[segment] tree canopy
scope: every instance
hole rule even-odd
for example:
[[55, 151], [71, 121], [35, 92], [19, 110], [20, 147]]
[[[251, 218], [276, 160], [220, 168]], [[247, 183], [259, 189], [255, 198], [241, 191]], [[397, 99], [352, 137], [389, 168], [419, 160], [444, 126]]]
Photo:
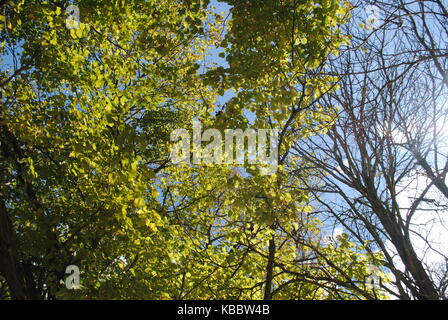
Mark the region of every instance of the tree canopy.
[[[325, 0], [233, 1], [116, 0], [112, 1], [0, 1], [1, 47], [0, 102], [0, 299], [386, 299], [398, 292], [399, 298], [441, 298], [422, 266], [415, 265], [419, 260], [404, 229], [384, 219], [400, 215], [400, 210], [385, 212], [396, 199], [375, 194], [368, 165], [372, 160], [371, 151], [362, 149], [373, 139], [349, 128], [375, 115], [375, 108], [359, 111], [351, 99], [370, 95], [351, 82], [358, 71], [368, 79], [371, 75], [352, 57], [367, 51], [380, 61], [385, 52], [369, 42], [365, 27], [353, 23], [356, 6], [346, 1]], [[178, 130], [194, 135], [194, 123], [221, 131], [267, 129], [277, 132], [275, 170], [268, 175], [264, 167], [247, 159], [240, 163], [172, 162], [172, 133]], [[344, 163], [340, 153], [351, 151], [335, 135], [345, 129], [352, 134], [360, 149], [360, 159], [334, 172], [333, 161]], [[323, 193], [338, 193], [364, 225], [357, 224], [321, 197]], [[381, 237], [390, 237], [402, 260], [409, 259], [410, 275], [398, 272]], [[344, 194], [343, 183], [366, 198], [359, 200], [382, 224], [369, 225], [359, 206]], [[65, 284], [67, 266], [74, 265], [80, 269], [80, 287], [71, 291]], [[422, 153], [409, 137], [406, 154], [425, 168]], [[447, 56], [428, 49], [427, 63], [445, 61]], [[328, 237], [333, 217], [346, 231]], [[433, 183], [443, 189], [442, 174], [431, 170]], [[381, 93], [390, 89], [386, 71]], [[332, 179], [337, 172], [355, 177], [339, 177], [339, 184]], [[381, 286], [369, 284], [373, 271]], [[79, 21], [74, 17], [69, 5], [79, 9]], [[251, 147], [243, 138], [239, 148]], [[370, 231], [370, 236], [363, 236], [359, 229]], [[217, 5], [229, 8], [221, 13]], [[379, 137], [379, 145], [389, 146]]]

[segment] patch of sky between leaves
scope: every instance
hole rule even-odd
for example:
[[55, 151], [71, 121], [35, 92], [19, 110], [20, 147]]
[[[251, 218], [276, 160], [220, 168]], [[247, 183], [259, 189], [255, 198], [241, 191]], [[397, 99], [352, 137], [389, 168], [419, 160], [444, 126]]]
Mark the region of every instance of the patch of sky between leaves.
[[[212, 63], [216, 64], [216, 67], [220, 67], [228, 68], [229, 66], [228, 62], [226, 61], [224, 49], [220, 47], [212, 46], [206, 55], [205, 62], [208, 63]], [[224, 19], [231, 19], [231, 6], [225, 3], [221, 2], [217, 0], [212, 0], [210, 4], [210, 8], [213, 8], [213, 12], [220, 14], [223, 14]], [[228, 89], [230, 90], [225, 91], [223, 95], [217, 98], [214, 113], [221, 111], [227, 102], [235, 96], [235, 91], [232, 89]], [[244, 109], [243, 112], [244, 116], [248, 119], [250, 125], [254, 123], [255, 117], [254, 113], [248, 110]], [[226, 32], [224, 29], [223, 35], [224, 37]], [[220, 54], [224, 54], [224, 56], [220, 58]]]

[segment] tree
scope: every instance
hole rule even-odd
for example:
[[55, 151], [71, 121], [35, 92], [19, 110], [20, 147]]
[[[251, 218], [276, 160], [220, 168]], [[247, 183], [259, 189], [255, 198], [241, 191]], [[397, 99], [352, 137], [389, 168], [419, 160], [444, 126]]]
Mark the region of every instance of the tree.
[[[352, 46], [331, 63], [332, 72], [340, 76], [340, 90], [321, 99], [327, 109], [339, 107], [338, 116], [330, 126], [328, 133], [297, 142], [294, 148], [296, 156], [309, 160], [311, 166], [319, 169], [319, 178], [307, 186], [320, 206], [323, 214], [342, 226], [354, 241], [361, 243], [367, 242], [366, 249], [370, 252], [382, 252], [384, 259], [379, 262], [395, 276], [394, 285], [387, 290], [400, 299], [440, 299], [446, 297], [446, 281], [443, 275], [447, 252], [435, 243], [430, 230], [438, 226], [443, 227], [446, 221], [438, 215], [446, 210], [446, 191], [447, 156], [444, 131], [446, 127], [446, 51], [440, 38], [446, 33], [446, 9], [440, 1], [417, 1], [414, 5], [402, 2], [374, 2], [383, 9], [382, 23], [379, 28], [362, 31], [352, 23], [347, 25], [353, 38]], [[429, 251], [441, 258], [440, 268], [436, 272], [426, 256]]]
[[[0, 151], [0, 295], [15, 299], [110, 298], [133, 299], [290, 299], [371, 299], [384, 297], [384, 293], [367, 287], [368, 265], [383, 259], [380, 253], [369, 252], [365, 243], [353, 243], [344, 235], [322, 244], [322, 224], [308, 201], [312, 192], [305, 187], [314, 180], [315, 168], [308, 168], [309, 159], [293, 157], [294, 141], [325, 131], [335, 115], [334, 109], [318, 102], [337, 88], [337, 78], [325, 71], [329, 56], [338, 54], [340, 47], [349, 43], [341, 28], [349, 16], [351, 5], [330, 0], [302, 1], [224, 1], [231, 6], [231, 18], [218, 15], [209, 7], [209, 1], [79, 1], [80, 23], [66, 20], [67, 1], [0, 2], [4, 27], [1, 33], [3, 65], [1, 70]], [[193, 119], [199, 119], [204, 128], [235, 129], [278, 129], [278, 172], [265, 176], [263, 169], [253, 164], [218, 165], [172, 164], [169, 157], [172, 146], [169, 135], [176, 129], [191, 129]], [[63, 285], [67, 265], [78, 265], [81, 271], [81, 290], [68, 291]], [[212, 44], [222, 50], [228, 65], [216, 67], [206, 61]], [[214, 112], [217, 98], [227, 91], [235, 92], [218, 113]]]
[[158, 191], [153, 177], [167, 165], [167, 145], [170, 131], [184, 124], [189, 115], [197, 111], [200, 102], [214, 99], [210, 91], [203, 85], [197, 71], [201, 57], [216, 31], [212, 25], [205, 31], [204, 22], [209, 15], [206, 1], [182, 4], [170, 1], [116, 1], [111, 4], [97, 1], [80, 1], [81, 22], [79, 29], [66, 29], [65, 1], [20, 1], [2, 4], [4, 27], [1, 35], [4, 64], [2, 68], [1, 155], [2, 180], [0, 209], [2, 218], [0, 271], [8, 284], [12, 298], [38, 299], [47, 296], [53, 298], [67, 292], [59, 282], [64, 278], [65, 266], [72, 264], [82, 264], [83, 285], [89, 289], [82, 295], [88, 297], [157, 297], [160, 288], [154, 287], [152, 292], [145, 292], [146, 279], [132, 276], [134, 266], [141, 259], [149, 259], [137, 265], [140, 269], [159, 262], [158, 255], [163, 254], [163, 237], [152, 239], [165, 219], [158, 210]]

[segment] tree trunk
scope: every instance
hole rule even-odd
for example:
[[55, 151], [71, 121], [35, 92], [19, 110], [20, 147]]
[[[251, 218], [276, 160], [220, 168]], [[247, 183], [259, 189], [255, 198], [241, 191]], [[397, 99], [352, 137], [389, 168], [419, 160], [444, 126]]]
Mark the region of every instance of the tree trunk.
[[269, 242], [269, 252], [268, 261], [266, 269], [266, 280], [264, 296], [264, 300], [271, 300], [272, 298], [272, 288], [273, 276], [275, 257], [276, 247], [275, 245], [274, 234]]
[[12, 223], [8, 215], [6, 206], [4, 200], [0, 197], [0, 272], [5, 278], [9, 288], [10, 294], [12, 299], [28, 299], [26, 292], [25, 280], [21, 268], [21, 266], [17, 259], [17, 252], [16, 245]]

